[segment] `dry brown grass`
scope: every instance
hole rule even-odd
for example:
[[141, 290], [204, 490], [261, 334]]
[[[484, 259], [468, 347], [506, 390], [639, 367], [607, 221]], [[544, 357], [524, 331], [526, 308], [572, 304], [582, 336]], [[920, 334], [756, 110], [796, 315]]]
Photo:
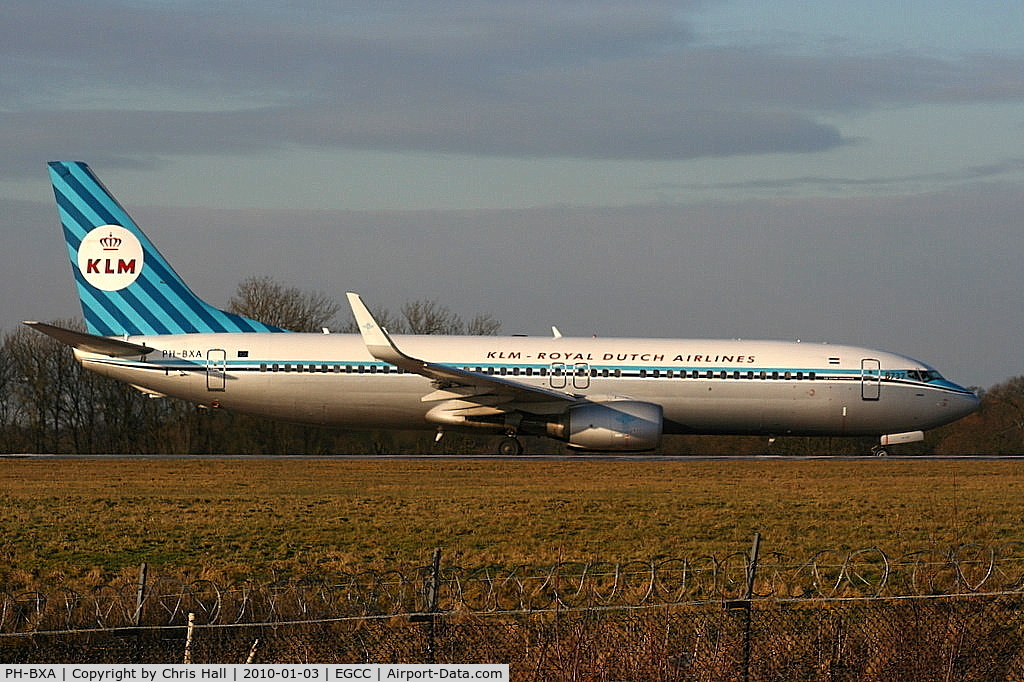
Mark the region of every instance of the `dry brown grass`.
[[745, 552], [755, 530], [764, 536], [763, 551], [805, 556], [822, 549], [852, 549], [875, 546], [893, 554], [971, 542], [994, 544], [1020, 537], [1024, 511], [1024, 467], [1013, 461], [768, 460], [643, 463], [612, 461], [369, 460], [365, 461], [298, 460], [78, 459], [32, 460], [6, 459], [0, 468], [0, 579], [6, 585], [63, 579], [92, 584], [122, 573], [129, 579], [140, 562], [192, 578], [263, 577], [427, 564], [433, 547], [442, 547], [446, 564], [548, 564], [561, 560], [621, 560]]

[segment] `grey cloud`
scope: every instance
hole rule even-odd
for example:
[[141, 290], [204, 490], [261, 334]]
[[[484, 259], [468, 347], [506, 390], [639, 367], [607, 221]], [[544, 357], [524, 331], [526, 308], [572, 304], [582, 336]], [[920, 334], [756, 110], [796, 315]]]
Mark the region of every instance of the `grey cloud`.
[[[467, 103], [463, 106], [422, 106], [412, 109], [350, 106], [344, 113], [326, 108], [285, 107], [235, 112], [76, 111], [0, 113], [0, 145], [11, 151], [0, 158], [0, 177], [37, 174], [40, 162], [54, 158], [79, 158], [118, 167], [145, 167], [162, 155], [201, 153], [255, 153], [288, 144], [400, 150], [439, 151], [489, 155], [623, 159], [671, 159], [778, 151], [815, 151], [842, 144], [841, 135], [833, 128], [787, 113], [680, 111], [673, 115], [651, 114], [643, 126], [634, 126], [627, 112], [604, 106], [576, 119], [569, 108], [508, 110], [498, 104]], [[738, 129], [747, 131], [741, 138], [735, 134]]]
[[1007, 99], [1024, 96], [1024, 58], [1000, 56], [939, 60], [911, 54], [795, 56], [766, 47], [717, 47], [697, 44], [685, 17], [689, 7], [667, 3], [475, 2], [422, 5], [411, 3], [275, 4], [69, 3], [44, 0], [11, 2], [0, 27], [0, 91], [5, 94], [0, 175], [20, 175], [43, 156], [85, 155], [115, 164], [150, 164], [162, 156], [203, 151], [243, 153], [289, 144], [510, 156], [658, 160], [782, 152], [814, 152], [854, 143], [822, 117], [830, 113], [930, 101]]
[[383, 149], [459, 152], [470, 154], [545, 157], [672, 160], [686, 158], [789, 151], [807, 152], [832, 148], [843, 143], [842, 135], [832, 126], [820, 124], [799, 115], [784, 112], [716, 111], [698, 108], [643, 113], [632, 111], [605, 101], [580, 108], [554, 101], [545, 106], [510, 108], [502, 103], [455, 102], [447, 106], [423, 106], [413, 110], [368, 108], [354, 111], [333, 126], [297, 126], [294, 135], [303, 129], [313, 137], [301, 141]]
[[0, 113], [0, 146], [7, 151], [0, 158], [0, 177], [39, 177], [43, 162], [59, 159], [86, 160], [98, 167], [151, 169], [157, 166], [161, 157], [174, 154], [259, 151], [284, 141], [273, 132], [266, 118], [255, 113], [163, 112], [86, 110], [82, 111], [60, 111]]
[[860, 178], [839, 176], [802, 176], [713, 183], [660, 183], [643, 186], [649, 189], [729, 190], [738, 189], [789, 190], [808, 187], [823, 187], [837, 192], [849, 187], [866, 187], [892, 191], [917, 184], [932, 186], [976, 180], [989, 180], [1017, 174], [1024, 170], [1024, 157], [1013, 157], [982, 165], [970, 166], [943, 172], [865, 177]]

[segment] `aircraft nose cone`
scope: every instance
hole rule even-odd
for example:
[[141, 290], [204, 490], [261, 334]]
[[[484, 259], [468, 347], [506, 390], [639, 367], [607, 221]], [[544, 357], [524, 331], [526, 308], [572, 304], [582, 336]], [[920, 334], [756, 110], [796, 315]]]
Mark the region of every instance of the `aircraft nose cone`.
[[962, 416], [965, 416], [978, 410], [980, 406], [980, 398], [972, 392], [962, 398]]
[[978, 410], [980, 405], [980, 399], [975, 393], [967, 389], [958, 386], [961, 392], [948, 399], [948, 406], [958, 419], [968, 415]]

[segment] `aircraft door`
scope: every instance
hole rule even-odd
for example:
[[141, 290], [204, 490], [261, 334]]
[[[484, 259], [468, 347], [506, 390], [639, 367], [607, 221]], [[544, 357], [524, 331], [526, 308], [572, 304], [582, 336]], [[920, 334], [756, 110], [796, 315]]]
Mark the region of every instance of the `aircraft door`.
[[226, 385], [226, 351], [223, 349], [208, 349], [206, 359], [206, 378], [208, 391], [225, 391]]
[[576, 389], [587, 389], [590, 385], [590, 371], [589, 364], [585, 363], [576, 363], [573, 372], [573, 387]]
[[567, 384], [566, 367], [563, 363], [552, 363], [550, 370], [550, 384], [551, 388], [560, 389], [565, 388]]
[[880, 367], [880, 360], [866, 358], [861, 360], [861, 377], [862, 399], [865, 400], [876, 401], [880, 399], [880, 391], [882, 375]]

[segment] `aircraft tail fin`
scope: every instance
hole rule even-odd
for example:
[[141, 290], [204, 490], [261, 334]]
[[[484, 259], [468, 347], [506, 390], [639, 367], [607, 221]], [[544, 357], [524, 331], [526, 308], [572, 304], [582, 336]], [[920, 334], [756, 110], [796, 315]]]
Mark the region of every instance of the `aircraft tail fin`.
[[90, 333], [103, 336], [222, 332], [278, 332], [282, 329], [217, 309], [195, 295], [84, 162], [49, 162], [49, 170], [69, 255], [86, 323]]

